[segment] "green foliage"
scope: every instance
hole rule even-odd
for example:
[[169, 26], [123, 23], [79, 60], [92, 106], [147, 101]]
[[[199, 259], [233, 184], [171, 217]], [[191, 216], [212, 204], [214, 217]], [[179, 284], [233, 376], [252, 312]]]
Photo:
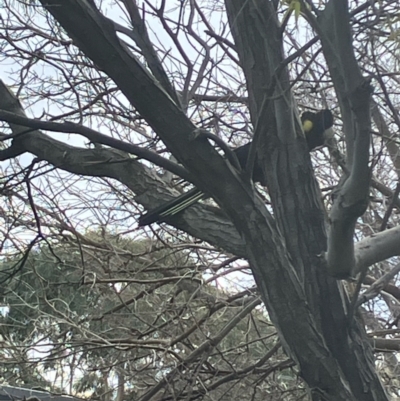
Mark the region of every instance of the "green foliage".
[[[88, 232], [85, 238], [85, 244], [68, 241], [53, 246], [43, 245], [30, 253], [22, 264], [17, 257], [2, 261], [1, 276], [9, 275], [7, 286], [3, 288], [3, 299], [10, 312], [2, 318], [2, 336], [19, 351], [8, 354], [14, 370], [24, 368], [27, 360], [31, 370], [23, 375], [18, 373], [18, 379], [26, 384], [33, 377], [39, 377], [49, 387], [53, 389], [46, 381], [47, 374], [72, 375], [75, 391], [99, 396], [108, 392], [108, 382], [122, 374], [135, 396], [141, 394], [142, 380], [155, 383], [174, 370], [178, 361], [185, 358], [223, 330], [242, 309], [241, 303], [220, 302], [231, 295], [210, 285], [202, 285], [202, 274], [190, 254], [162, 244], [154, 244], [147, 241], [135, 241], [97, 232]], [[274, 344], [275, 331], [262, 309], [256, 310], [238, 322], [208, 356], [208, 364], [215, 369], [230, 371], [233, 363], [239, 369], [257, 362]], [[5, 364], [2, 368], [4, 377], [13, 377]], [[182, 382], [181, 392], [185, 390], [186, 377]], [[181, 336], [182, 341], [174, 341]]]

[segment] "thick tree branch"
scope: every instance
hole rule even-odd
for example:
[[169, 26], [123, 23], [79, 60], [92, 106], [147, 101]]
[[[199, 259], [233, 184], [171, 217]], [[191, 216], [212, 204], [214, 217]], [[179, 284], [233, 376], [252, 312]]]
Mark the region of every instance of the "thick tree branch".
[[[147, 160], [191, 182], [192, 178], [185, 169], [173, 162], [164, 158], [156, 153], [142, 147], [115, 139], [85, 126], [70, 122], [58, 123], [32, 119], [0, 109], [0, 120], [5, 121], [13, 125], [17, 125], [32, 128], [36, 130], [41, 129], [55, 132], [80, 134], [90, 140], [92, 143], [106, 145], [111, 147]], [[14, 139], [13, 146], [19, 146], [23, 141], [23, 136], [28, 134], [32, 131], [26, 129], [16, 132], [9, 136], [5, 136], [0, 140]], [[0, 92], [5, 93], [5, 87], [4, 83], [0, 81]], [[5, 151], [0, 151], [0, 160], [5, 160], [7, 153], [2, 153]]]
[[[365, 339], [364, 329], [359, 322], [354, 322], [350, 333], [344, 329], [347, 319], [344, 312], [341, 296], [336, 283], [327, 278], [323, 258], [316, 258], [325, 248], [324, 220], [321, 215], [322, 207], [306, 154], [301, 147], [301, 142], [296, 140], [296, 120], [292, 112], [294, 108], [293, 101], [290, 97], [290, 84], [286, 73], [282, 74], [277, 85], [273, 101], [267, 111], [264, 110], [265, 92], [283, 60], [280, 33], [274, 10], [270, 2], [260, 1], [243, 2], [239, 0], [230, 0], [225, 2], [235, 43], [246, 78], [249, 95], [249, 105], [253, 123], [257, 129], [264, 130], [258, 155], [265, 166], [265, 173], [276, 218], [279, 223], [292, 259], [296, 261], [296, 269], [304, 284], [308, 304], [320, 324], [319, 329], [324, 337], [324, 343], [335, 356], [340, 368], [336, 365], [330, 369], [337, 371], [338, 376], [318, 376], [318, 383], [315, 382], [315, 368], [319, 373], [323, 370], [318, 355], [312, 366], [303, 367], [304, 360], [299, 361], [302, 373], [309, 385], [324, 389], [326, 398], [347, 400], [354, 395], [356, 399], [385, 399], [385, 394], [370, 362], [371, 350]], [[369, 164], [357, 164], [356, 172], [363, 184], [366, 182], [364, 173]], [[366, 394], [363, 384], [363, 374], [369, 374], [373, 388]], [[286, 331], [285, 341], [290, 341], [291, 352], [297, 353], [295, 339]], [[365, 153], [365, 146], [368, 141], [362, 141], [361, 160], [368, 159], [368, 145]], [[296, 336], [304, 341], [305, 327], [297, 327]], [[336, 18], [333, 23], [341, 26], [342, 21]], [[349, 194], [353, 196], [355, 187], [350, 187]], [[368, 196], [368, 185], [361, 185], [361, 190], [366, 188]], [[352, 246], [354, 227], [349, 242]], [[331, 273], [336, 274], [338, 270], [330, 269]], [[307, 283], [319, 283], [312, 287]], [[344, 29], [349, 33], [349, 24]], [[281, 294], [280, 300], [285, 299], [285, 295]], [[351, 256], [354, 260], [354, 253], [350, 252]], [[346, 383], [351, 387], [350, 393]], [[274, 292], [268, 287], [268, 291]], [[277, 310], [283, 314], [283, 310]]]
[[[211, 194], [217, 202], [224, 206], [228, 214], [233, 213], [237, 215], [248, 203], [254, 204], [254, 193], [248, 182], [244, 185], [237, 174], [233, 173], [231, 168], [206, 140], [195, 140], [193, 133], [197, 130], [181, 109], [120, 41], [115, 33], [114, 26], [96, 10], [83, 1], [75, 0], [64, 1], [56, 0], [42, 1], [44, 7], [51, 13], [73, 38], [78, 47], [116, 82], [123, 93], [165, 143], [174, 156], [193, 174], [193, 180], [196, 186], [203, 191]], [[263, 215], [262, 219], [270, 218], [264, 206], [261, 202], [257, 200], [258, 207]], [[242, 211], [241, 218], [248, 213]], [[208, 179], [213, 175], [213, 180]]]
[[326, 8], [316, 20], [310, 12], [306, 12], [312, 25], [317, 32], [321, 40], [323, 50], [339, 101], [344, 124], [344, 131], [346, 136], [347, 152], [346, 166], [351, 173], [343, 178], [339, 186], [335, 192], [334, 203], [329, 216], [330, 226], [327, 256], [328, 268], [331, 274], [339, 278], [347, 277], [353, 273], [355, 268], [354, 245], [354, 233], [356, 221], [366, 210], [368, 202], [370, 180], [369, 157], [369, 150], [371, 126], [370, 119], [370, 109], [371, 89], [369, 83], [362, 76], [354, 54], [350, 24], [349, 6], [347, 1], [343, 0], [329, 2]]
[[398, 226], [370, 236], [357, 243], [355, 247], [356, 267], [356, 271], [357, 273], [365, 269], [374, 264], [389, 258], [400, 254], [400, 226]]
[[177, 93], [174, 89], [163, 67], [151, 42], [145, 24], [140, 15], [139, 10], [135, 2], [131, 0], [122, 0], [129, 14], [133, 27], [133, 37], [137, 45], [141, 50], [147, 62], [147, 64], [154, 76], [177, 104], [180, 102]]
[[[26, 127], [11, 123], [12, 134], [19, 139], [10, 147], [0, 152], [0, 156], [2, 160], [17, 156], [25, 152], [29, 152], [55, 166], [59, 168], [79, 175], [114, 178], [125, 185], [138, 195], [135, 199], [147, 208], [153, 208], [177, 195], [177, 191], [171, 190], [161, 179], [156, 177], [149, 169], [138, 161], [118, 151], [111, 149], [81, 149], [56, 140], [35, 129], [27, 131]], [[245, 249], [243, 240], [237, 232], [229, 219], [221, 213], [216, 213], [208, 208], [200, 206], [193, 206], [182, 216], [174, 218], [174, 225], [195, 237], [211, 243], [241, 257], [245, 257]], [[43, 122], [27, 118], [18, 100], [4, 84], [0, 84], [0, 109], [9, 111], [13, 117], [19, 116], [12, 121], [35, 122], [36, 126], [40, 126]], [[90, 134], [98, 132], [89, 130]], [[49, 127], [45, 122], [43, 126]]]

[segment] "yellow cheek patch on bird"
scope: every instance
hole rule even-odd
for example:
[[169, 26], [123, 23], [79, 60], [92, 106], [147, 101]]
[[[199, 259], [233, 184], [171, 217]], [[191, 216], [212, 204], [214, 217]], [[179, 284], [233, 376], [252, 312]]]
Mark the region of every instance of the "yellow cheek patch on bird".
[[310, 132], [313, 127], [313, 122], [309, 120], [305, 120], [303, 123], [303, 128], [304, 132]]

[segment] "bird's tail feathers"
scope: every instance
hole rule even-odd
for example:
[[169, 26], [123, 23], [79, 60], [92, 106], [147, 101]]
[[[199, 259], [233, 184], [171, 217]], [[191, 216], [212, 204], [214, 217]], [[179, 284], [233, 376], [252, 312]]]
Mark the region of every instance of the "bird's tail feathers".
[[138, 222], [139, 226], [145, 226], [153, 223], [162, 221], [166, 218], [173, 216], [189, 207], [200, 200], [205, 196], [203, 192], [195, 188], [178, 197], [148, 212], [139, 218]]

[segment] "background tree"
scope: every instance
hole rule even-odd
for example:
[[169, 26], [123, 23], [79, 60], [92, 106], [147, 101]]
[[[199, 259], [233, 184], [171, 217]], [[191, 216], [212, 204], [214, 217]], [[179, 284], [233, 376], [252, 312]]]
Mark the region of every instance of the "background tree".
[[[18, 278], [28, 267], [29, 254], [45, 247], [57, 257], [58, 245], [67, 239], [79, 248], [82, 284], [101, 285], [86, 272], [82, 246], [88, 244], [83, 232], [93, 227], [121, 238], [158, 240], [170, 249], [184, 249], [202, 273], [226, 268], [225, 274], [248, 267], [239, 259], [247, 260], [262, 299], [286, 351], [310, 389], [312, 400], [379, 400], [388, 399], [373, 363], [372, 347], [365, 334], [364, 325], [382, 337], [398, 333], [377, 318], [391, 316], [397, 326], [397, 289], [395, 280], [400, 242], [397, 128], [397, 38], [396, 1], [352, 3], [341, 0], [319, 3], [295, 1], [282, 4], [275, 1], [180, 2], [175, 9], [172, 3], [146, 1], [140, 7], [133, 1], [100, 4], [78, 0], [48, 0], [34, 4], [4, 3], [2, 34], [8, 85], [37, 119], [28, 119], [23, 108], [4, 83], [0, 88], [0, 117], [11, 131], [4, 135], [3, 206], [5, 267], [2, 272], [5, 281]], [[156, 397], [194, 398], [212, 396], [213, 380], [197, 376], [218, 368], [210, 353], [217, 351], [223, 337], [203, 331], [207, 339], [182, 361], [176, 353], [171, 357], [176, 368], [163, 371], [163, 355], [153, 366], [159, 375], [139, 393], [142, 401]], [[198, 205], [160, 227], [138, 231], [135, 224], [140, 208], [132, 199], [149, 209], [176, 195], [181, 187], [169, 173], [179, 176], [211, 195], [220, 208], [210, 204]], [[315, 152], [313, 169], [298, 118], [298, 106], [334, 109], [339, 134], [328, 150]], [[217, 135], [234, 147], [252, 138], [251, 157], [261, 162], [267, 184], [266, 192], [258, 193], [249, 181], [251, 163], [242, 174], [229, 166], [205, 137], [206, 131]], [[375, 350], [397, 348], [397, 340], [374, 338]], [[337, 279], [361, 272], [358, 283], [345, 289]], [[398, 392], [393, 380], [393, 360], [387, 359], [389, 391]], [[361, 322], [358, 308], [370, 300], [370, 309]], [[243, 318], [253, 301], [237, 314], [238, 323]], [[362, 282], [372, 286], [359, 298]], [[77, 135], [45, 134], [39, 129]], [[129, 275], [115, 278], [120, 283], [129, 282]], [[265, 395], [253, 384], [255, 398]], [[115, 297], [120, 288], [106, 286]], [[117, 353], [120, 345], [106, 342]], [[229, 374], [238, 374], [231, 361]], [[82, 137], [91, 141], [85, 149]], [[366, 269], [374, 265], [369, 277]], [[104, 299], [96, 306], [104, 308]]]
[[[158, 384], [166, 374], [173, 378], [168, 385], [176, 392], [198, 398], [206, 389], [193, 389], [188, 386], [194, 381], [204, 383], [217, 398], [239, 397], [247, 398], [249, 387], [256, 381], [258, 390], [252, 395], [257, 399], [268, 397], [279, 399], [282, 389], [289, 393], [288, 399], [295, 399], [304, 392], [294, 372], [289, 371], [282, 378], [280, 371], [294, 365], [282, 352], [274, 327], [258, 307], [262, 303], [252, 288], [232, 295], [201, 281], [201, 270], [188, 257], [187, 252], [166, 247], [149, 252], [150, 243], [125, 241], [110, 235], [102, 235], [88, 232], [79, 247], [71, 241], [48, 248], [45, 244], [29, 255], [22, 270], [17, 273], [2, 292], [10, 312], [3, 318], [1, 335], [4, 346], [2, 352], [2, 377], [11, 384], [35, 387], [48, 387], [57, 392], [67, 389], [73, 394], [87, 394], [96, 399], [136, 399]], [[12, 258], [2, 265], [2, 271], [6, 276], [19, 261]], [[176, 366], [177, 358], [184, 366], [184, 370]], [[210, 347], [209, 342], [215, 342], [216, 346]], [[211, 277], [208, 281], [213, 282], [217, 277]]]

